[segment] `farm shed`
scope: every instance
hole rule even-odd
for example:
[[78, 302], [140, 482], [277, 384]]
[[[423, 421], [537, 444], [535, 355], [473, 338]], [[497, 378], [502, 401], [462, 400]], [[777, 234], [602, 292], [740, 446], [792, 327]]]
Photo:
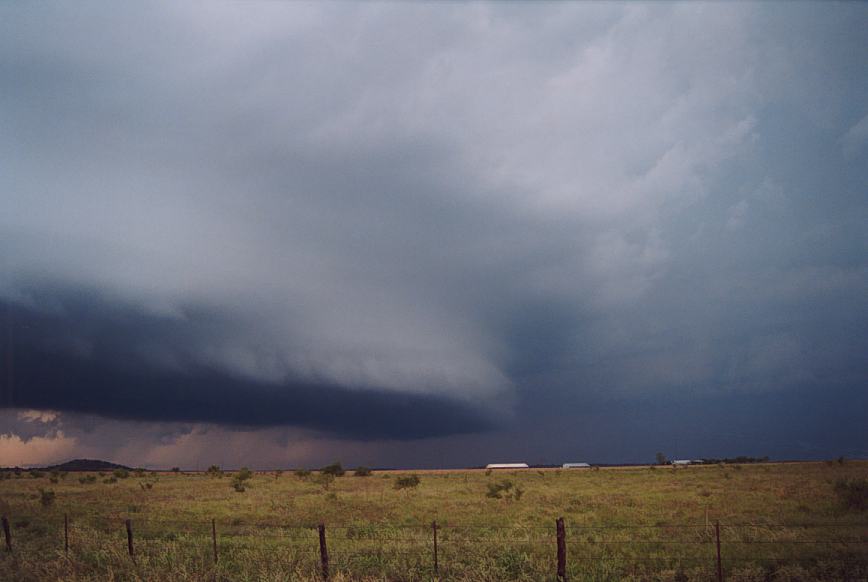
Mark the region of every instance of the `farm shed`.
[[492, 463], [487, 465], [486, 464], [486, 469], [525, 469], [529, 468], [528, 464], [524, 463]]
[[686, 460], [675, 460], [671, 461], [671, 464], [674, 465], [684, 466], [689, 465], [693, 463], [693, 462], [694, 461], [685, 459]]
[[571, 468], [582, 469], [589, 468], [592, 466], [588, 463], [580, 462], [574, 463], [564, 463], [561, 468], [568, 469], [573, 469]]

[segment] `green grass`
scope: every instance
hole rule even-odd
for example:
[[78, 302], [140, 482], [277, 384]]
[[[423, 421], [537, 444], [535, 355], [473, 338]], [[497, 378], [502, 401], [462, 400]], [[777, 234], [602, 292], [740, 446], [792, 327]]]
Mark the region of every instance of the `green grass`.
[[[0, 510], [12, 523], [14, 553], [0, 552], [0, 571], [13, 580], [319, 580], [318, 523], [326, 524], [333, 580], [432, 580], [433, 574], [431, 521], [438, 521], [440, 577], [452, 580], [555, 580], [555, 519], [562, 515], [567, 523], [568, 570], [572, 580], [709, 580], [715, 577], [714, 521], [720, 521], [724, 569], [727, 581], [868, 579], [868, 513], [847, 509], [834, 494], [837, 479], [868, 479], [867, 462], [692, 467], [687, 469], [643, 468], [590, 470], [417, 472], [422, 480], [417, 488], [395, 489], [396, 480], [411, 473], [377, 472], [367, 477], [342, 476], [325, 485], [315, 474], [302, 479], [293, 474], [256, 473], [241, 493], [233, 490], [231, 475], [164, 473], [105, 482], [80, 483], [76, 473], [51, 484], [48, 476], [33, 478], [28, 474], [0, 481]], [[488, 498], [490, 485], [507, 479], [524, 493], [519, 497]], [[135, 538], [136, 564], [127, 555], [124, 519], [132, 519]], [[217, 523], [219, 563], [212, 563], [211, 519]], [[63, 514], [70, 519], [70, 554], [63, 553]], [[40, 489], [54, 491], [54, 501], [44, 506]]]

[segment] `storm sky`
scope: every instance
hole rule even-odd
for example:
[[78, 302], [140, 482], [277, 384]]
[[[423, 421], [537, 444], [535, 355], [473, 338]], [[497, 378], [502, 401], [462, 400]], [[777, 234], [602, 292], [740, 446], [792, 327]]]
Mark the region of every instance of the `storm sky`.
[[479, 465], [488, 462], [649, 462], [658, 450], [672, 457], [755, 455], [776, 458], [868, 457], [868, 5], [820, 3], [267, 3], [5, 3], [0, 6], [0, 319], [3, 323], [0, 413], [0, 465], [37, 464], [84, 456], [146, 466], [316, 466], [337, 459], [348, 465], [422, 467]]

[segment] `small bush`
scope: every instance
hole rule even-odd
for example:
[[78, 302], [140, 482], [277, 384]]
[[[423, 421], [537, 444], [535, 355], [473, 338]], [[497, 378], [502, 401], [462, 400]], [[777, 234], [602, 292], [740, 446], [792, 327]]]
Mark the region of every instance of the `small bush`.
[[151, 490], [153, 487], [153, 482], [139, 482], [140, 486], [143, 491]]
[[54, 504], [55, 498], [55, 492], [52, 490], [44, 490], [40, 488], [39, 490], [40, 498], [40, 502], [43, 507], [48, 507]]
[[134, 469], [134, 475], [139, 478], [143, 477], [147, 471], [143, 468], [139, 467]]
[[117, 483], [118, 479], [113, 476], [105, 479], [103, 481], [104, 484], [112, 484]]
[[323, 488], [324, 491], [328, 491], [336, 478], [334, 474], [321, 472], [315, 477], [314, 481]]
[[222, 469], [217, 465], [212, 465], [207, 469], [206, 474], [210, 477], [222, 477], [223, 473]]
[[368, 468], [363, 466], [358, 466], [354, 472], [354, 476], [359, 477], [367, 477], [372, 474], [372, 470]]
[[853, 511], [865, 511], [868, 507], [868, 479], [838, 479], [834, 486], [834, 491], [840, 503], [845, 509]]
[[236, 492], [244, 492], [246, 489], [245, 482], [249, 480], [253, 477], [253, 473], [246, 467], [242, 467], [238, 472], [234, 474], [232, 481], [232, 486]]
[[171, 470], [171, 472], [176, 473], [180, 473], [180, 468], [178, 467], [172, 467]]
[[116, 469], [112, 473], [114, 478], [119, 479], [125, 479], [129, 477], [129, 472], [125, 469]]
[[276, 470], [274, 473], [274, 475], [276, 480], [280, 478], [282, 476], [283, 472], [282, 470]]
[[79, 483], [84, 484], [90, 484], [96, 482], [97, 478], [93, 475], [85, 475], [87, 476], [79, 477]]
[[306, 479], [311, 476], [311, 471], [306, 469], [298, 469], [294, 471], [294, 475], [298, 478], [301, 479]]
[[49, 479], [52, 484], [55, 484], [59, 483], [59, 479], [57, 477], [53, 476], [49, 478]]
[[31, 478], [32, 478], [36, 479], [41, 478], [45, 475], [44, 474], [43, 472], [38, 470], [33, 470], [29, 471]]
[[340, 463], [338, 461], [320, 469], [321, 473], [330, 474], [336, 477], [344, 476], [345, 472]]
[[416, 488], [420, 483], [421, 481], [417, 474], [413, 474], [409, 476], [400, 477], [395, 481], [394, 487], [396, 490]]
[[503, 481], [487, 484], [488, 492], [486, 493], [486, 497], [497, 499], [520, 500], [523, 495], [524, 490], [516, 486], [509, 480], [503, 480]]

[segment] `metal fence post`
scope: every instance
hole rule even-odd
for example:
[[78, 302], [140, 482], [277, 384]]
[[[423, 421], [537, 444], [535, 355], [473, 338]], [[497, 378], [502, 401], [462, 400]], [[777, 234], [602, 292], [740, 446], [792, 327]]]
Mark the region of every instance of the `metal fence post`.
[[216, 522], [214, 518], [212, 518], [212, 541], [213, 557], [215, 565], [217, 564], [218, 560], [217, 540], [216, 531]]
[[5, 543], [7, 551], [12, 552], [12, 542], [11, 533], [10, 529], [9, 522], [5, 514], [2, 518], [2, 525], [4, 533], [5, 539]]
[[567, 580], [566, 569], [566, 538], [564, 522], [564, 518], [560, 517], [556, 520], [557, 540], [557, 575], [558, 579], [565, 582]]
[[720, 523], [718, 519], [715, 524], [716, 545], [717, 559], [717, 578], [718, 582], [723, 582], [723, 575], [721, 557], [720, 530]]
[[438, 551], [437, 529], [437, 525], [436, 520], [432, 521], [433, 547], [434, 572], [435, 576], [439, 576]]

